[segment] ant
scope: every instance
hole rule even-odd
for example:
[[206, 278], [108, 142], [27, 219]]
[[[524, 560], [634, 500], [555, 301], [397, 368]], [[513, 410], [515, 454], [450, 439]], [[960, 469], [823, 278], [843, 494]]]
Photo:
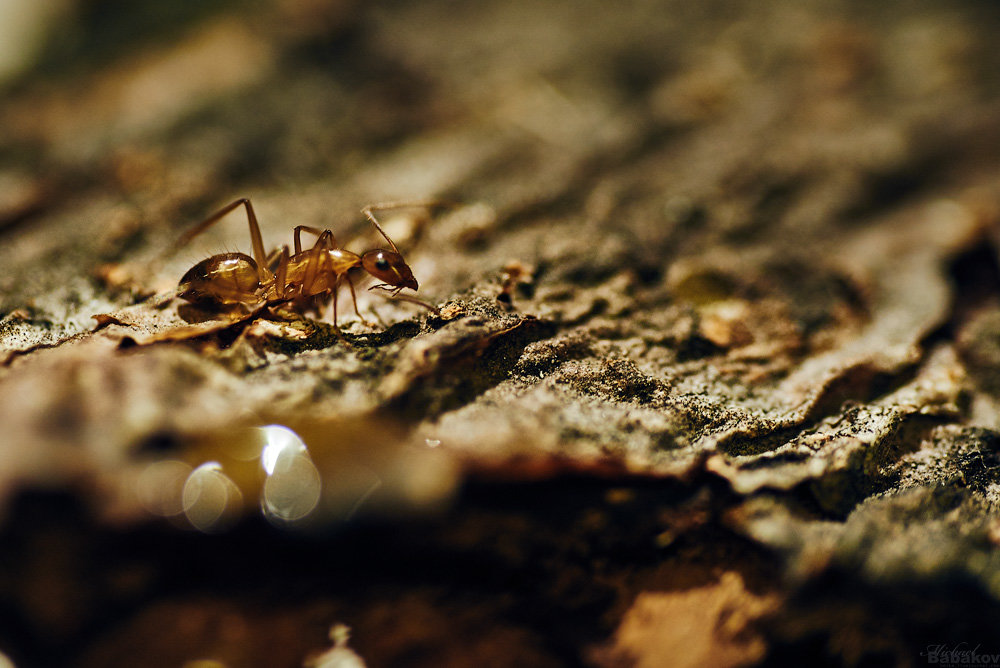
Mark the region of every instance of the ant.
[[[358, 310], [355, 289], [351, 274], [361, 269], [382, 282], [369, 288], [383, 290], [399, 300], [411, 302], [438, 313], [437, 308], [412, 296], [398, 294], [405, 288], [418, 290], [418, 282], [396, 246], [379, 224], [373, 212], [390, 209], [439, 206], [440, 202], [392, 203], [367, 206], [361, 211], [388, 243], [391, 249], [376, 248], [359, 254], [340, 248], [332, 231], [301, 225], [294, 227], [294, 253], [290, 254], [287, 244], [265, 255], [259, 224], [249, 198], [240, 198], [225, 206], [198, 224], [179, 239], [178, 246], [182, 246], [239, 207], [244, 205], [248, 219], [253, 257], [236, 251], [214, 255], [196, 264], [183, 275], [178, 286], [178, 296], [204, 311], [233, 316], [241, 320], [251, 316], [267, 306], [289, 304], [300, 314], [311, 308], [317, 312], [332, 296], [334, 329], [339, 333], [337, 322], [338, 289], [345, 281], [350, 289], [355, 311], [364, 325], [371, 327]], [[318, 238], [312, 248], [302, 249], [301, 232], [314, 235]]]

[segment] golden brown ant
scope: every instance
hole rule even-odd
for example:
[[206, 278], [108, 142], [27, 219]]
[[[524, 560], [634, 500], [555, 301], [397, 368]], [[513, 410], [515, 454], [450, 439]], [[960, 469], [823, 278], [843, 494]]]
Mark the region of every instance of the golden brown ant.
[[[337, 295], [341, 284], [346, 282], [350, 289], [355, 311], [365, 325], [372, 326], [359, 313], [351, 273], [361, 269], [382, 282], [368, 289], [381, 289], [397, 299], [412, 302], [438, 313], [437, 308], [414, 297], [398, 295], [403, 288], [418, 289], [418, 283], [402, 255], [376, 219], [374, 212], [390, 209], [439, 206], [438, 202], [393, 203], [367, 206], [361, 211], [388, 243], [392, 250], [377, 248], [358, 254], [340, 248], [332, 231], [301, 225], [294, 227], [294, 253], [290, 254], [286, 245], [265, 255], [260, 229], [250, 199], [241, 198], [220, 209], [183, 235], [177, 245], [183, 245], [240, 206], [244, 206], [248, 217], [253, 257], [236, 251], [214, 255], [196, 264], [181, 277], [177, 294], [200, 310], [242, 319], [258, 312], [266, 306], [289, 305], [300, 314], [310, 309], [318, 311], [331, 297], [333, 302], [333, 325], [337, 327]], [[311, 248], [303, 250], [301, 240], [302, 231], [315, 235], [318, 239]]]

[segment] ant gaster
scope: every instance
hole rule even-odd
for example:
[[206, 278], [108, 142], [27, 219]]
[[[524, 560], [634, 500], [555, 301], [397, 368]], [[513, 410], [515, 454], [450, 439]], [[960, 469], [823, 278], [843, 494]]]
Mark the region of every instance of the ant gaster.
[[[440, 204], [436, 202], [395, 203], [367, 206], [361, 211], [388, 243], [391, 249], [376, 248], [359, 254], [340, 248], [332, 231], [301, 225], [294, 227], [294, 253], [290, 254], [286, 245], [265, 255], [260, 229], [250, 199], [242, 198], [227, 205], [191, 229], [179, 240], [178, 245], [183, 245], [240, 206], [244, 206], [248, 217], [253, 257], [239, 252], [228, 252], [212, 256], [196, 264], [181, 277], [177, 295], [203, 310], [218, 313], [250, 315], [267, 306], [287, 304], [297, 311], [317, 310], [333, 297], [333, 325], [337, 326], [337, 294], [343, 282], [350, 288], [355, 311], [364, 324], [371, 326], [359, 312], [351, 273], [362, 270], [382, 282], [368, 289], [380, 289], [401, 300], [412, 302], [437, 312], [434, 306], [410, 296], [398, 296], [403, 288], [418, 289], [418, 283], [402, 255], [376, 219], [374, 211], [410, 207], [431, 207]], [[315, 235], [318, 239], [311, 248], [303, 250], [301, 240], [302, 231]]]

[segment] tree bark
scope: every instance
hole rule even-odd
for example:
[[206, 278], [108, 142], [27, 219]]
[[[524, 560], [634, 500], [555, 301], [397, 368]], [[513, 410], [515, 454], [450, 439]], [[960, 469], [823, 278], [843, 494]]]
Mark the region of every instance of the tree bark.
[[[3, 511], [0, 649], [19, 665], [172, 665], [208, 658], [230, 666], [367, 665], [757, 665], [812, 661], [911, 665], [1000, 655], [1000, 514], [1000, 342], [998, 10], [988, 3], [734, 2], [353, 2], [342, 0], [231, 1], [165, 8], [105, 0], [47, 19], [48, 44], [8, 86], [0, 111], [0, 505]], [[335, 329], [327, 302], [318, 313], [277, 297], [225, 311], [180, 299], [176, 284], [194, 263], [221, 252], [252, 251], [242, 207], [183, 246], [176, 241], [199, 221], [235, 198], [251, 197], [268, 251], [291, 243], [295, 225], [331, 230], [339, 247], [358, 253], [387, 244], [359, 212], [373, 202], [417, 202], [378, 215], [434, 309], [358, 288], [359, 320], [342, 285]], [[263, 450], [288, 434], [261, 426], [283, 425], [302, 437], [303, 449]]]

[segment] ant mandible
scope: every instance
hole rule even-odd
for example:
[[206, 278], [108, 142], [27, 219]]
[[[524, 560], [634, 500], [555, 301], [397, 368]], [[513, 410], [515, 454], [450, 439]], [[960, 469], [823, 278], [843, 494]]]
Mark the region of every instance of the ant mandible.
[[[294, 253], [290, 254], [286, 245], [265, 255], [261, 232], [250, 199], [241, 198], [220, 209], [183, 235], [177, 243], [182, 246], [239, 207], [244, 206], [248, 217], [253, 257], [236, 251], [214, 255], [194, 265], [180, 280], [178, 296], [205, 311], [232, 314], [241, 312], [246, 318], [267, 306], [289, 304], [298, 312], [321, 307], [331, 296], [333, 303], [333, 323], [337, 332], [337, 295], [341, 284], [346, 282], [350, 289], [355, 311], [365, 325], [370, 326], [358, 309], [354, 285], [350, 273], [354, 270], [363, 270], [382, 282], [368, 289], [380, 289], [401, 300], [412, 302], [437, 312], [434, 306], [413, 297], [399, 294], [404, 288], [418, 290], [418, 283], [402, 255], [376, 219], [374, 212], [390, 209], [439, 206], [440, 202], [393, 203], [367, 206], [361, 211], [388, 243], [392, 250], [377, 248], [358, 254], [340, 248], [332, 231], [301, 225], [294, 227]], [[315, 235], [318, 239], [311, 248], [303, 250], [301, 240], [302, 231]]]

